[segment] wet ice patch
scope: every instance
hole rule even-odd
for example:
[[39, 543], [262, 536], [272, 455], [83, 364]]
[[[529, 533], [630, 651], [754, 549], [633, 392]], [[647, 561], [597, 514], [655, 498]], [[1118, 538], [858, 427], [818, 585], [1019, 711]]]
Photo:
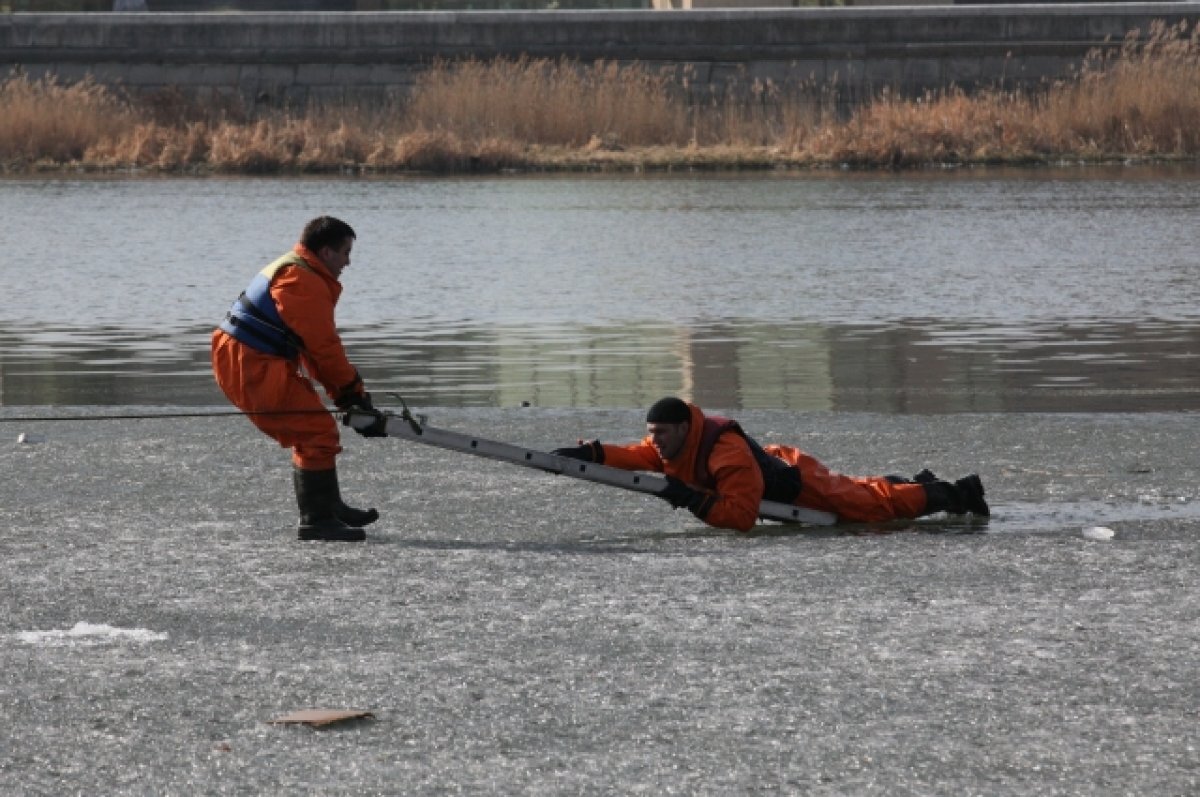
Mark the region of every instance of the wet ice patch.
[[22, 631], [13, 635], [17, 640], [31, 645], [54, 646], [94, 646], [117, 642], [149, 642], [167, 640], [168, 634], [140, 628], [133, 629], [114, 627], [109, 625], [79, 622], [69, 629]]
[[1089, 528], [1113, 528], [1103, 524], [1114, 523], [1119, 524], [1149, 521], [1164, 521], [1179, 522], [1193, 520], [1200, 524], [1200, 501], [1191, 500], [1175, 504], [1157, 502], [1153, 504], [1114, 499], [1107, 501], [1076, 501], [1045, 503], [1006, 501], [1000, 507], [993, 507], [994, 512], [987, 525], [987, 532], [992, 534], [1025, 531], [1053, 531], [1078, 534]]

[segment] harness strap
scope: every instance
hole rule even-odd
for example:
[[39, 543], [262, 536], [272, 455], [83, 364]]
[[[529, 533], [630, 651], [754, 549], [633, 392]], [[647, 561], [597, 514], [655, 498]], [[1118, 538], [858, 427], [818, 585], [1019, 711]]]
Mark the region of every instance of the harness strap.
[[799, 495], [802, 487], [799, 469], [766, 452], [757, 441], [747, 435], [736, 421], [718, 416], [706, 417], [696, 457], [694, 475], [695, 483], [708, 489], [715, 489], [715, 479], [708, 466], [709, 459], [719, 437], [726, 432], [733, 432], [745, 440], [762, 475], [764, 483], [764, 499], [791, 504]]

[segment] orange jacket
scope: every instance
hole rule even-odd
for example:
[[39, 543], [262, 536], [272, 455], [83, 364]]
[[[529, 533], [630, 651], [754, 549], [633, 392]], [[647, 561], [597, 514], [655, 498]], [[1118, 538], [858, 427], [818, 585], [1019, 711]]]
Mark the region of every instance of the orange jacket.
[[[702, 520], [712, 526], [748, 532], [757, 522], [759, 506], [764, 494], [764, 483], [762, 473], [746, 440], [740, 434], [729, 432], [720, 435], [708, 458], [708, 472], [714, 477], [716, 500]], [[661, 472], [679, 479], [695, 489], [703, 489], [695, 483], [696, 460], [706, 417], [697, 406], [689, 404], [691, 415], [688, 437], [680, 454], [670, 461], [663, 462], [648, 436], [638, 443], [630, 445], [603, 445], [605, 465], [628, 470], [644, 470]]]
[[334, 310], [343, 287], [315, 254], [299, 243], [292, 250], [304, 259], [310, 269], [297, 266], [286, 266], [278, 271], [271, 283], [270, 294], [282, 319], [304, 342], [301, 360], [307, 373], [323, 386], [330, 398], [336, 400], [340, 395], [363, 392], [362, 380], [354, 366], [350, 363], [335, 325]]

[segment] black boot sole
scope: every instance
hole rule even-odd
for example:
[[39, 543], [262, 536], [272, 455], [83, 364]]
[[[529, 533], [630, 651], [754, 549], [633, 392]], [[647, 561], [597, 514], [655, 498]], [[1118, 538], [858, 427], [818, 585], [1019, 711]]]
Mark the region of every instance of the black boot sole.
[[320, 526], [306, 527], [301, 526], [298, 530], [298, 539], [302, 541], [322, 541], [355, 542], [363, 541], [367, 538], [363, 529], [346, 526], [342, 528], [318, 527]]

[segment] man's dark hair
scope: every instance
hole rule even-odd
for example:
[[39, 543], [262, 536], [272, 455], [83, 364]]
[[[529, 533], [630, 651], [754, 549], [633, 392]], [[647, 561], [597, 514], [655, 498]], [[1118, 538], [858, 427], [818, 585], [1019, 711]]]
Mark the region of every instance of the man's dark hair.
[[312, 252], [317, 253], [322, 248], [328, 246], [335, 249], [341, 246], [346, 239], [356, 239], [356, 233], [347, 223], [331, 216], [320, 216], [307, 223], [301, 235], [300, 243]]
[[686, 402], [676, 397], [666, 397], [653, 404], [647, 414], [646, 423], [681, 423], [690, 421], [691, 415], [690, 409]]

